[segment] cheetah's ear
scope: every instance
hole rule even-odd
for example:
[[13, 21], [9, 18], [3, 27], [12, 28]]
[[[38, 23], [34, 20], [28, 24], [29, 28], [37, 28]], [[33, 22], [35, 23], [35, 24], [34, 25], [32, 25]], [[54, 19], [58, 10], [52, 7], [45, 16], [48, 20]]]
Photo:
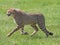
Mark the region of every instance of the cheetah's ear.
[[12, 11], [17, 11], [15, 9]]
[[14, 11], [14, 13], [18, 12], [15, 10], [17, 9], [12, 10]]

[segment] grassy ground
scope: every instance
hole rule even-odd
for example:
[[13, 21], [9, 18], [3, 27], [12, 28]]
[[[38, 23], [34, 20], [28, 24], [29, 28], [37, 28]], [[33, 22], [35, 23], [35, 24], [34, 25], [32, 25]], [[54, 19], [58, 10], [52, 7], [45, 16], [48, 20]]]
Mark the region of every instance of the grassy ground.
[[[0, 0], [0, 45], [60, 45], [60, 0]], [[46, 26], [48, 30], [54, 33], [54, 36], [53, 37], [49, 36], [50, 37], [46, 38], [45, 34], [39, 29], [40, 30], [37, 34], [32, 37], [29, 36], [31, 35], [21, 35], [19, 31], [18, 31], [12, 35], [12, 36], [8, 38], [8, 37], [5, 36], [16, 27], [16, 24], [14, 22], [12, 17], [8, 17], [6, 14], [7, 9], [12, 8], [10, 7], [17, 8], [18, 8], [27, 12], [36, 13], [43, 13], [45, 17], [46, 21]], [[33, 30], [29, 25], [27, 26], [25, 26], [25, 31], [26, 31], [30, 34], [34, 31], [30, 31]]]

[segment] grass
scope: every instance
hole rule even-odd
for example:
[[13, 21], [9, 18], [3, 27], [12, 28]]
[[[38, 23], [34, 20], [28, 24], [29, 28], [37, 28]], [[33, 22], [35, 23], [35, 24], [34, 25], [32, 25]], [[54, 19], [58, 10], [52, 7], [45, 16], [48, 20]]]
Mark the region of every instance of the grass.
[[[11, 1], [7, 0], [0, 0], [0, 45], [60, 45], [60, 0], [9, 0]], [[54, 33], [54, 36], [53, 37], [49, 36], [48, 39], [43, 32], [39, 29], [39, 32], [35, 35], [32, 37], [30, 37], [30, 35], [21, 35], [19, 31], [18, 31], [12, 35], [12, 36], [8, 38], [8, 37], [5, 36], [16, 27], [16, 24], [14, 22], [12, 17], [8, 17], [6, 14], [7, 9], [12, 8], [10, 7], [17, 8], [18, 8], [25, 11], [25, 12], [34, 13], [43, 13], [45, 17], [46, 21], [46, 26], [48, 30]], [[29, 25], [26, 26], [25, 27], [25, 31], [26, 31], [30, 34], [34, 31], [30, 31], [33, 30]]]

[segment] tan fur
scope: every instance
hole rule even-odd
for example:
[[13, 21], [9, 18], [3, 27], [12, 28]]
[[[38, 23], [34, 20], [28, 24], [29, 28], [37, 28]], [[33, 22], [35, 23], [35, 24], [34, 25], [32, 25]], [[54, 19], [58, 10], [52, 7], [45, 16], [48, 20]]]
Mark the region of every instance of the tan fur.
[[8, 34], [8, 37], [12, 35], [13, 33], [21, 28], [22, 35], [23, 34], [27, 34], [27, 32], [24, 32], [24, 26], [27, 25], [32, 25], [30, 26], [34, 28], [34, 32], [30, 35], [33, 36], [38, 30], [38, 29], [36, 25], [37, 23], [39, 27], [48, 37], [48, 35], [52, 35], [54, 34], [50, 32], [46, 29], [45, 24], [45, 19], [43, 15], [44, 14], [40, 14], [36, 13], [38, 14], [34, 13], [36, 14], [31, 14], [30, 12], [30, 14], [22, 11], [18, 9], [11, 8], [11, 10], [10, 8], [7, 12], [7, 15], [10, 16], [12, 14], [13, 17], [17, 25], [17, 26], [13, 31]]

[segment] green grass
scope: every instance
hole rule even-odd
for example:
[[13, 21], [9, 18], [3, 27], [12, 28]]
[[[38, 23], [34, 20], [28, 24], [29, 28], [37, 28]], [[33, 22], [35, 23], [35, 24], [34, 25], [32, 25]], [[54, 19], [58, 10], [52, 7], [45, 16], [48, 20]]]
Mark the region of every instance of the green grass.
[[[0, 45], [60, 45], [60, 0], [0, 0]], [[15, 32], [12, 36], [8, 38], [8, 37], [5, 36], [16, 27], [16, 24], [14, 22], [12, 17], [8, 17], [6, 14], [7, 9], [9, 9], [10, 8], [16, 8], [26, 11], [24, 12], [35, 13], [43, 13], [45, 17], [46, 21], [46, 26], [48, 30], [54, 33], [54, 36], [53, 37], [49, 36], [48, 39], [43, 32], [39, 29], [39, 32], [35, 35], [32, 37], [29, 36], [31, 35], [21, 35], [19, 31]], [[25, 31], [26, 31], [30, 34], [34, 31], [30, 31], [33, 30], [29, 25], [27, 26], [25, 26]]]

